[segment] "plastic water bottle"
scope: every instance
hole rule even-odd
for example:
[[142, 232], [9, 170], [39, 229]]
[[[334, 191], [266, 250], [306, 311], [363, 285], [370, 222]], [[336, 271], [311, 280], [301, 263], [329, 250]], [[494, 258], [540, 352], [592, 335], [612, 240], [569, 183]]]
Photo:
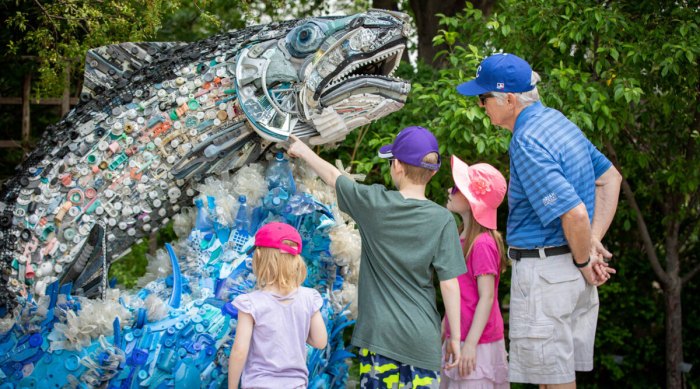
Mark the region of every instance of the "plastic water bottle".
[[233, 249], [237, 252], [241, 252], [250, 237], [251, 225], [251, 218], [248, 209], [246, 196], [240, 195], [238, 200], [239, 202], [239, 207], [234, 222], [234, 229], [230, 237], [230, 242], [233, 246]]
[[195, 224], [195, 229], [199, 230], [203, 232], [210, 231], [213, 229], [213, 224], [210, 218], [201, 198], [197, 198], [195, 201], [195, 205], [197, 208], [197, 214]]
[[270, 190], [263, 199], [263, 207], [267, 210], [274, 214], [279, 215], [283, 212], [287, 204], [289, 197], [288, 193], [281, 187], [275, 187]]
[[284, 154], [281, 152], [277, 152], [275, 158], [268, 165], [265, 175], [269, 190], [278, 187], [282, 188], [289, 195], [296, 193], [296, 188], [290, 164], [288, 160], [284, 158]]
[[251, 220], [249, 214], [247, 202], [247, 199], [245, 195], [240, 195], [238, 199], [239, 207], [235, 219], [235, 227], [236, 231], [240, 234], [250, 235]]

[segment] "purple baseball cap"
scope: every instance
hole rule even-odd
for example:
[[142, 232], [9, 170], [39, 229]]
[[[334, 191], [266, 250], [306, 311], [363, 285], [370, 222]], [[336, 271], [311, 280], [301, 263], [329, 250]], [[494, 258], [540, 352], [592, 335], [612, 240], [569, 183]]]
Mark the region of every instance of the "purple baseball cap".
[[483, 60], [477, 69], [476, 76], [473, 80], [460, 84], [456, 89], [460, 94], [468, 96], [474, 96], [490, 92], [519, 93], [530, 91], [536, 86], [531, 84], [532, 70], [529, 64], [521, 58], [513, 54], [503, 53], [492, 55]]
[[[440, 157], [437, 139], [430, 131], [422, 127], [415, 126], [405, 128], [398, 133], [393, 143], [381, 147], [378, 153], [379, 157], [391, 159], [394, 158], [411, 165], [424, 168], [435, 171], [439, 170], [440, 164]], [[438, 154], [438, 163], [434, 164], [423, 162], [423, 158], [428, 154], [434, 152]]]

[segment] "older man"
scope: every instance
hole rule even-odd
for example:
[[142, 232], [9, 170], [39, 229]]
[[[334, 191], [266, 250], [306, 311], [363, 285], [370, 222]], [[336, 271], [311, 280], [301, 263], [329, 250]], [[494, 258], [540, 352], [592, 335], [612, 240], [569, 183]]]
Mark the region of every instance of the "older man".
[[600, 243], [616, 212], [621, 176], [612, 164], [584, 135], [579, 128], [558, 111], [542, 105], [536, 85], [540, 78], [524, 60], [512, 54], [494, 54], [481, 62], [474, 79], [456, 87], [460, 94], [477, 97], [493, 124], [507, 129], [513, 133], [509, 148], [511, 177], [508, 192], [509, 213], [507, 227], [508, 256], [513, 262], [510, 307], [510, 382], [534, 383], [548, 388], [575, 387], [575, 371], [590, 371], [593, 367], [593, 351], [598, 312], [597, 286], [606, 282], [615, 271], [604, 261], [612, 256]]

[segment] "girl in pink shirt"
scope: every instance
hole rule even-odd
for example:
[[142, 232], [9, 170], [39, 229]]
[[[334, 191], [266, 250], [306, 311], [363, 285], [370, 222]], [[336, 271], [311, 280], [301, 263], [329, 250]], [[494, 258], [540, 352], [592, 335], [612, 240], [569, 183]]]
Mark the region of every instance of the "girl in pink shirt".
[[[452, 173], [455, 185], [450, 191], [447, 206], [449, 210], [462, 216], [461, 238], [468, 272], [458, 277], [461, 297], [461, 359], [457, 369], [443, 370], [441, 377], [441, 388], [508, 388], [508, 365], [504, 337], [504, 326], [498, 302], [498, 285], [500, 277], [506, 266], [503, 240], [496, 228], [497, 209], [506, 194], [506, 181], [502, 174], [490, 164], [481, 163], [470, 166], [452, 155]], [[447, 328], [446, 339], [450, 338], [449, 326], [444, 326]]]
[[308, 371], [306, 365], [307, 344], [323, 350], [327, 344], [327, 330], [319, 310], [323, 302], [319, 293], [315, 290], [301, 286], [307, 274], [306, 266], [300, 255], [302, 248], [302, 240], [295, 228], [284, 223], [274, 222], [262, 226], [255, 236], [255, 251], [252, 264], [257, 280], [255, 292], [237, 296], [232, 305], [239, 310], [235, 338], [229, 361], [228, 389], [237, 389], [242, 375], [242, 388], [262, 388], [279, 389], [306, 388], [308, 384]]

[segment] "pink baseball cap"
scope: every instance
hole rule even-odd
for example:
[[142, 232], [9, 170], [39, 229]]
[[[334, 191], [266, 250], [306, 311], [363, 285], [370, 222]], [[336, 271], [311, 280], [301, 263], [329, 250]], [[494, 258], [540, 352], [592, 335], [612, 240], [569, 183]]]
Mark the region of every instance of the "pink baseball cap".
[[476, 221], [486, 228], [493, 229], [497, 229], [497, 209], [504, 199], [507, 185], [504, 176], [494, 167], [486, 163], [478, 163], [470, 166], [455, 156], [453, 155], [451, 159], [452, 173], [453, 179], [460, 192], [465, 195], [470, 204], [470, 207]]
[[[287, 224], [279, 222], [271, 222], [260, 228], [255, 235], [255, 247], [261, 247], [276, 248], [293, 255], [299, 255], [302, 251], [302, 241], [300, 235], [295, 228]], [[296, 243], [297, 247], [295, 248], [284, 243], [284, 239]]]

